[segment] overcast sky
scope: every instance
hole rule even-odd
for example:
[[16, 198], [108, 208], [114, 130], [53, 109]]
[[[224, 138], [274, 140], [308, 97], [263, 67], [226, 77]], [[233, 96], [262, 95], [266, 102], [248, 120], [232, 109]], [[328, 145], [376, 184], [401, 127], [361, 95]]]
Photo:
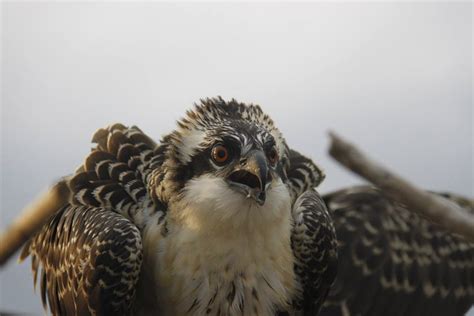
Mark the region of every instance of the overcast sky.
[[[327, 177], [320, 189], [323, 193], [362, 182], [335, 163], [327, 155], [327, 130], [332, 129], [355, 142], [375, 158], [424, 188], [473, 195], [472, 136], [472, 3], [402, 4], [375, 3], [355, 4], [147, 4], [115, 3], [51, 4], [43, 3], [2, 3], [2, 46], [1, 195], [1, 228], [12, 220], [25, 205], [57, 178], [73, 171], [89, 150], [91, 136], [96, 129], [115, 121], [137, 125], [155, 139], [173, 129], [176, 121], [199, 98], [216, 95], [259, 104], [275, 120], [290, 146], [312, 157], [326, 171]], [[41, 313], [40, 297], [33, 294], [29, 262], [18, 265], [13, 259], [8, 266], [0, 271], [0, 309], [33, 313]]]

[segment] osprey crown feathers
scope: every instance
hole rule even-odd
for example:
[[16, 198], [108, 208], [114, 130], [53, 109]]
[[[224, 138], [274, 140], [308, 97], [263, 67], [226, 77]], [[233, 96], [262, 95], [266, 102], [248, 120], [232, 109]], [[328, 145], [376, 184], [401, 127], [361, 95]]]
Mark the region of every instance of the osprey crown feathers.
[[42, 300], [54, 315], [121, 314], [146, 315], [275, 315], [279, 313], [313, 315], [318, 312], [335, 277], [337, 262], [336, 237], [331, 217], [322, 199], [314, 189], [324, 178], [322, 171], [310, 160], [289, 147], [271, 119], [257, 106], [216, 98], [203, 100], [180, 121], [176, 130], [165, 136], [158, 144], [137, 128], [116, 124], [97, 131], [93, 138], [96, 146], [73, 175], [64, 179], [70, 189], [67, 205], [58, 205], [56, 214], [24, 248], [21, 258], [31, 255], [35, 282], [39, 274]]

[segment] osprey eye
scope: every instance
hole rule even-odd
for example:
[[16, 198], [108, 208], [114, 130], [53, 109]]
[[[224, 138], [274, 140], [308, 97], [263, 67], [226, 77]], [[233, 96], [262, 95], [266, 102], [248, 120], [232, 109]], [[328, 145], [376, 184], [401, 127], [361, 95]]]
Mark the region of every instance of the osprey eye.
[[273, 147], [268, 151], [267, 156], [267, 157], [271, 165], [275, 165], [277, 163], [278, 159], [278, 153], [275, 147]]
[[228, 152], [227, 148], [222, 145], [219, 144], [219, 145], [214, 146], [211, 153], [212, 158], [216, 163], [220, 164], [224, 163], [228, 160], [229, 156], [229, 152]]

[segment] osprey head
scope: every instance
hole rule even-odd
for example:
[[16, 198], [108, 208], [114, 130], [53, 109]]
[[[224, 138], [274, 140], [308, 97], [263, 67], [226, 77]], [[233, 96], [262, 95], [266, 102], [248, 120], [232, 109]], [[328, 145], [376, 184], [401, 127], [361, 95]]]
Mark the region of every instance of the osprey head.
[[254, 123], [237, 120], [227, 122], [227, 124], [210, 128], [207, 132], [200, 150], [195, 150], [195, 154], [192, 158], [189, 167], [196, 175], [205, 175], [223, 179], [222, 184], [237, 192], [247, 199], [252, 199], [260, 205], [264, 205], [266, 198], [266, 191], [271, 187], [273, 179], [282, 177], [278, 151], [274, 137], [267, 131]]
[[223, 216], [243, 211], [279, 208], [282, 199], [289, 200], [289, 194], [285, 183], [287, 179], [285, 171], [288, 160], [288, 148], [283, 138], [271, 119], [256, 105], [247, 105], [234, 101], [226, 102], [220, 98], [204, 100], [191, 111], [178, 123], [179, 128], [170, 135], [170, 143], [169, 156], [172, 162], [168, 166], [178, 198], [192, 204], [197, 208], [210, 210]]

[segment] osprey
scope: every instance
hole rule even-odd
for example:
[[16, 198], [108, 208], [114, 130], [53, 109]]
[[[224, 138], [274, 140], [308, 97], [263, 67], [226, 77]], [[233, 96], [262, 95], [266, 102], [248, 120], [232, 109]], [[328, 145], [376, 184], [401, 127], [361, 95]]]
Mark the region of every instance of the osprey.
[[[21, 258], [31, 255], [35, 284], [39, 274], [42, 300], [55, 315], [121, 314], [146, 315], [260, 315], [291, 314], [316, 315], [322, 304], [321, 315], [463, 315], [474, 302], [474, 245], [461, 237], [448, 232], [384, 197], [378, 189], [366, 186], [348, 188], [320, 197], [315, 189], [325, 176], [310, 159], [289, 148], [270, 118], [258, 106], [217, 99], [206, 99], [179, 122], [177, 130], [166, 136], [157, 144], [137, 128], [116, 124], [97, 131], [93, 138], [96, 146], [79, 169], [64, 181], [67, 186], [67, 204], [57, 205], [58, 211], [43, 228], [24, 248]], [[474, 214], [474, 201], [457, 196], [442, 195]], [[337, 250], [334, 226], [337, 232]]]
[[39, 273], [42, 300], [54, 315], [123, 314], [146, 315], [234, 315], [317, 314], [336, 275], [337, 255], [335, 229], [325, 204], [314, 188], [322, 181], [324, 175], [313, 162], [289, 147], [271, 119], [259, 107], [216, 98], [202, 101], [179, 122], [176, 130], [166, 136], [157, 144], [136, 127], [127, 127], [117, 124], [98, 130], [92, 139], [96, 146], [75, 173], [64, 180], [68, 187], [68, 203], [58, 206], [57, 212], [42, 229], [24, 248], [21, 258], [31, 255], [35, 284]]

